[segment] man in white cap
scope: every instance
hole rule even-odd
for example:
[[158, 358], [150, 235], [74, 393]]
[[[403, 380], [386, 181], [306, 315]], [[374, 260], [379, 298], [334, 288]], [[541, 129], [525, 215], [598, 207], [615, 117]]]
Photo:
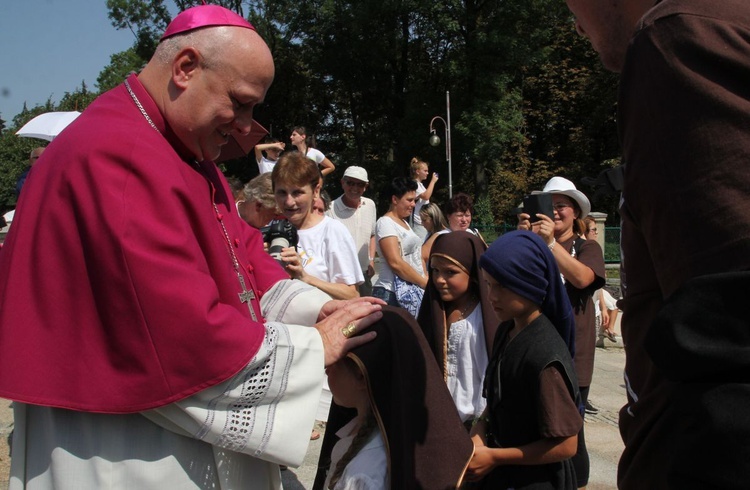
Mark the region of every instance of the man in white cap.
[[372, 292], [372, 284], [371, 279], [374, 274], [375, 234], [375, 229], [377, 218], [376, 207], [374, 201], [363, 196], [369, 184], [367, 171], [363, 168], [358, 166], [348, 166], [341, 181], [344, 193], [334, 201], [326, 215], [342, 222], [353, 236], [360, 264], [365, 280], [359, 287], [360, 296], [370, 296]]
[[750, 320], [745, 304], [750, 285], [750, 83], [750, 2], [745, 0], [566, 0], [580, 33], [588, 38], [607, 69], [620, 73], [618, 115], [625, 167], [619, 213], [621, 218], [623, 313], [621, 327], [627, 358], [625, 373], [628, 403], [620, 412], [619, 426], [625, 445], [618, 471], [618, 487], [625, 489], [660, 488], [720, 488], [745, 487], [750, 477], [750, 418], [745, 414], [750, 398]]
[[282, 488], [278, 464], [300, 465], [306, 452], [326, 367], [373, 335], [351, 336], [380, 317], [379, 305], [368, 301], [332, 302], [328, 296], [289, 277], [262, 249], [262, 235], [240, 220], [228, 185], [213, 161], [233, 134], [250, 132], [253, 106], [263, 100], [275, 73], [269, 48], [245, 19], [219, 6], [198, 6], [176, 16], [144, 70], [99, 98], [45, 150], [50, 154], [28, 182], [0, 260], [0, 397], [14, 400], [15, 431], [10, 482], [10, 489], [85, 489]]

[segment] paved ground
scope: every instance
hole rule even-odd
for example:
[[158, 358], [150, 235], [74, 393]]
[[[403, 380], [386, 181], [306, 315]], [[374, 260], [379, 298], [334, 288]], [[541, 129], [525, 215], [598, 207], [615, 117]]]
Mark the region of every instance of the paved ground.
[[[616, 489], [616, 465], [623, 447], [617, 428], [617, 412], [625, 401], [625, 393], [622, 376], [625, 360], [625, 356], [620, 344], [616, 346], [607, 340], [607, 349], [597, 348], [593, 382], [590, 392], [590, 399], [593, 405], [600, 409], [597, 415], [587, 415], [585, 428], [586, 438], [591, 460], [590, 490], [603, 490]], [[282, 472], [285, 490], [303, 490], [311, 488], [316, 469], [317, 461], [323, 437], [311, 443], [302, 467]], [[8, 487], [9, 456], [6, 441], [12, 427], [12, 413], [9, 401], [0, 399], [0, 490]]]
[[12, 411], [10, 402], [0, 398], [0, 488], [5, 490], [8, 486], [8, 479], [10, 464], [9, 449], [7, 444], [7, 440], [12, 429], [13, 421]]

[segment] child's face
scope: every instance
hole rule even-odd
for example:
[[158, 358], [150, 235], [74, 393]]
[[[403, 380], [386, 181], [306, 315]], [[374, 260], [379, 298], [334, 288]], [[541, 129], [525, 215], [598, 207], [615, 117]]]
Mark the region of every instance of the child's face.
[[435, 255], [430, 258], [430, 266], [432, 274], [432, 280], [443, 302], [453, 302], [463, 297], [469, 291], [470, 283], [470, 276], [454, 263], [443, 257]]
[[508, 289], [499, 283], [489, 274], [484, 269], [481, 273], [489, 289], [489, 293], [488, 298], [492, 306], [500, 321], [503, 322], [527, 316], [532, 311], [539, 308], [527, 299]]
[[367, 403], [367, 394], [364, 376], [363, 376], [352, 359], [345, 358], [327, 367], [326, 369], [329, 385], [334, 400], [338, 405], [349, 408], [361, 408], [363, 404]]
[[268, 159], [274, 161], [278, 160], [279, 156], [280, 156], [281, 150], [277, 148], [270, 148], [266, 150], [266, 154]]

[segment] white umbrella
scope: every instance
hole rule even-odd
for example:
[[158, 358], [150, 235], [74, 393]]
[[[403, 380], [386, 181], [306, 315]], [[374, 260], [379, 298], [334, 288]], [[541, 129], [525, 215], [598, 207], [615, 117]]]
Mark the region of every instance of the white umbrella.
[[15, 134], [22, 137], [38, 138], [51, 141], [67, 126], [81, 114], [77, 111], [69, 112], [51, 112], [40, 114], [28, 122], [20, 129]]

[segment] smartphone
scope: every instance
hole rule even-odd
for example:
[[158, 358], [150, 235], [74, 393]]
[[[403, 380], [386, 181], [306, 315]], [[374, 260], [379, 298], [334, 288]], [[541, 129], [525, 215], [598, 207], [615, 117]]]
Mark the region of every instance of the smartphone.
[[535, 214], [543, 214], [554, 220], [553, 201], [551, 193], [540, 192], [542, 193], [531, 194], [523, 197], [523, 207], [522, 211], [530, 216], [530, 221], [533, 223], [539, 221], [539, 218]]

